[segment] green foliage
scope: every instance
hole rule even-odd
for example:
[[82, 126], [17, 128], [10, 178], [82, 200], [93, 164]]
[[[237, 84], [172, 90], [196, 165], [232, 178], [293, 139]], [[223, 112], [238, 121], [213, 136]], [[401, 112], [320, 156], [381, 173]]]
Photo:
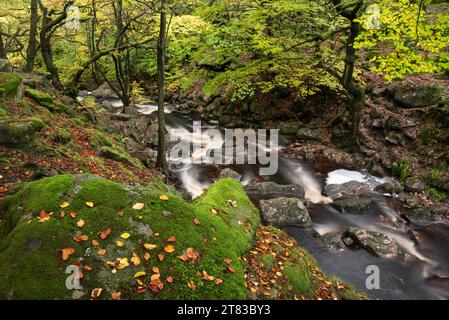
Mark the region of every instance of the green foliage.
[[446, 199], [447, 197], [447, 195], [443, 192], [439, 190], [436, 188], [429, 188], [427, 192], [431, 198], [441, 201]]
[[392, 167], [392, 171], [393, 175], [399, 178], [402, 183], [405, 183], [410, 177], [411, 179], [410, 165], [411, 167], [411, 161], [407, 159], [405, 159], [399, 163], [395, 162], [393, 163]]

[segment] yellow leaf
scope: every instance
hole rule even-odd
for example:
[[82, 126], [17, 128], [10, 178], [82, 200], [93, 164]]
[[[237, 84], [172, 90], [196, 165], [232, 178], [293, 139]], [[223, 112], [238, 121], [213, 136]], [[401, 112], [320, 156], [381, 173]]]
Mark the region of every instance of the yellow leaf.
[[172, 245], [168, 245], [164, 247], [164, 251], [168, 253], [171, 253], [175, 251], [175, 247]]
[[139, 256], [134, 252], [133, 253], [133, 257], [131, 258], [131, 262], [136, 266], [140, 264], [141, 262], [141, 260]]
[[91, 295], [92, 298], [98, 298], [101, 294], [103, 290], [102, 288], [96, 288], [92, 290]]
[[144, 246], [145, 249], [148, 250], [152, 250], [156, 248], [157, 246], [157, 245], [145, 243]]
[[169, 200], [169, 197], [166, 195], [160, 195], [159, 199], [160, 197], [160, 200], [166, 201]]
[[160, 269], [158, 267], [154, 266], [152, 268], [153, 273], [157, 273], [156, 274], [160, 273]]
[[104, 249], [100, 249], [97, 253], [99, 254], [97, 255], [102, 255], [106, 254], [107, 251]]
[[70, 204], [69, 202], [64, 202], [59, 206], [62, 208], [66, 208], [71, 205]]
[[92, 202], [85, 202], [86, 206], [90, 207], [90, 208], [94, 207], [94, 203]]
[[133, 278], [138, 278], [144, 276], [146, 276], [146, 272], [142, 271], [141, 272], [137, 272], [134, 276]]
[[131, 235], [127, 232], [124, 233], [119, 236], [124, 239], [128, 239]]
[[160, 274], [153, 274], [151, 277], [151, 281], [157, 280], [160, 279]]
[[217, 215], [218, 213], [216, 209], [212, 208], [211, 211], [212, 214]]
[[137, 203], [135, 204], [134, 204], [132, 208], [135, 210], [142, 210], [144, 207], [144, 203]]
[[85, 225], [85, 221], [82, 219], [81, 219], [77, 222], [77, 226], [80, 228], [81, 228]]
[[116, 244], [117, 246], [122, 247], [124, 246], [124, 243], [121, 241], [117, 241]]

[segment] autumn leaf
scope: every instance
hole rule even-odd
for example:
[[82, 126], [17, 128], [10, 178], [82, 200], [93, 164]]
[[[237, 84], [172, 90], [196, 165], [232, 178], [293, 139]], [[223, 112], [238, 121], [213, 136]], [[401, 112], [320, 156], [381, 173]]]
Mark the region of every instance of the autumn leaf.
[[219, 278], [218, 278], [216, 279], [215, 279], [214, 283], [217, 285], [221, 284], [222, 282], [223, 284], [223, 280]]
[[145, 206], [144, 203], [138, 203], [134, 204], [132, 208], [135, 210], [142, 210], [144, 207]]
[[179, 256], [180, 259], [185, 262], [189, 260], [188, 256], [186, 254], [182, 254], [184, 255]]
[[73, 211], [71, 212], [69, 213], [71, 214], [69, 214], [71, 218], [75, 219], [77, 215], [77, 212]]
[[119, 261], [119, 265], [117, 265], [117, 269], [121, 270], [129, 266], [129, 263], [127, 258], [118, 258], [117, 260]]
[[137, 272], [133, 277], [134, 279], [137, 278], [141, 277], [146, 276], [146, 272], [144, 271], [140, 271], [142, 272]]
[[195, 225], [199, 225], [200, 223], [200, 221], [196, 218], [194, 218], [194, 223]]
[[189, 259], [196, 260], [197, 256], [197, 252], [193, 247], [192, 249], [191, 247], [186, 250], [186, 254]]
[[87, 265], [84, 265], [83, 268], [85, 271], [91, 271], [93, 268]]
[[92, 240], [92, 245], [94, 246], [98, 246], [101, 244], [96, 240]]
[[214, 277], [209, 275], [206, 271], [203, 271], [202, 274], [202, 279], [206, 281], [213, 281], [215, 278]]
[[164, 247], [164, 251], [168, 253], [171, 253], [175, 251], [175, 247], [172, 245], [168, 245]]
[[166, 195], [160, 195], [159, 199], [164, 201], [168, 201], [169, 199], [170, 198]]
[[153, 273], [157, 273], [156, 274], [160, 273], [160, 269], [158, 267], [154, 266], [152, 268]]
[[120, 300], [121, 298], [121, 292], [115, 292], [111, 294], [112, 299], [115, 300]]
[[212, 214], [217, 215], [218, 213], [216, 209], [212, 208], [211, 211]]
[[230, 264], [232, 263], [232, 260], [228, 258], [225, 258], [223, 259], [225, 263], [229, 265]]
[[151, 256], [148, 252], [144, 254], [144, 258], [146, 262], [147, 261], [151, 258]]
[[175, 236], [171, 236], [165, 240], [168, 242], [175, 242], [176, 241], [176, 237]]
[[75, 249], [72, 247], [69, 247], [65, 248], [61, 250], [62, 258], [63, 261], [66, 261], [69, 257], [71, 255], [74, 253], [75, 253]]
[[100, 238], [104, 240], [105, 239], [110, 235], [111, 231], [111, 229], [109, 228], [107, 229], [99, 232]]
[[83, 235], [75, 236], [73, 237], [74, 241], [77, 241], [75, 242], [79, 243], [83, 241], [87, 241], [88, 240], [88, 236], [84, 234]]
[[77, 222], [77, 226], [80, 228], [81, 228], [85, 225], [85, 221], [82, 219], [81, 219]]
[[91, 297], [95, 299], [99, 297], [101, 294], [103, 290], [102, 288], [96, 288], [94, 289], [93, 289], [91, 293]]
[[188, 287], [194, 291], [196, 290], [196, 285], [194, 281], [192, 280], [191, 279], [188, 283]]
[[157, 246], [157, 245], [145, 243], [144, 246], [145, 249], [148, 250], [152, 250], [156, 248]]
[[163, 289], [164, 287], [163, 283], [161, 282], [159, 278], [157, 279], [155, 279], [150, 282], [149, 285], [150, 290], [154, 293], [156, 293]]
[[166, 279], [166, 282], [170, 284], [174, 283], [173, 282], [173, 277], [172, 276], [168, 276]]
[[230, 272], [233, 273], [235, 272], [235, 268], [231, 267], [233, 266], [228, 265], [227, 267]]
[[61, 208], [66, 208], [70, 206], [70, 203], [68, 202], [64, 202], [61, 204], [60, 205]]
[[163, 259], [164, 261], [165, 255], [161, 253], [157, 255], [159, 256], [158, 257], [159, 261], [161, 261], [162, 263]]
[[156, 273], [151, 276], [151, 281], [157, 280], [160, 279], [160, 274]]
[[124, 213], [123, 211], [118, 211], [117, 214], [117, 216], [122, 217], [123, 217]]
[[135, 266], [139, 265], [141, 263], [141, 259], [140, 258], [137, 254], [137, 253], [134, 252], [132, 253], [133, 257], [132, 256], [131, 261], [134, 265]]
[[125, 244], [121, 241], [116, 241], [116, 245], [119, 247], [123, 247], [124, 245]]
[[84, 203], [87, 204], [85, 205], [91, 208], [94, 207], [94, 203], [89, 201]]
[[124, 239], [128, 239], [131, 235], [127, 232], [123, 233], [119, 236]]
[[97, 254], [101, 256], [102, 255], [106, 254], [107, 251], [105, 249], [102, 249], [98, 250]]

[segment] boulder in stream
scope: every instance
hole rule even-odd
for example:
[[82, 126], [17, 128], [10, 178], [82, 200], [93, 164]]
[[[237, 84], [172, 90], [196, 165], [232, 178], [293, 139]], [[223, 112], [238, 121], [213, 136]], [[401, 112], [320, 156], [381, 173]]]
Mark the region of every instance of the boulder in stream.
[[274, 199], [262, 200], [260, 202], [261, 213], [264, 219], [267, 223], [277, 227], [297, 226], [298, 227], [311, 227], [312, 222], [307, 210], [302, 202], [296, 198], [279, 197]]
[[417, 207], [419, 208], [415, 208], [408, 211], [404, 214], [405, 218], [405, 219], [414, 224], [421, 226], [427, 226], [431, 224], [440, 220], [441, 216], [433, 212], [434, 211], [430, 208], [424, 207]]
[[334, 201], [331, 205], [335, 208], [341, 212], [347, 212], [345, 211], [353, 212], [362, 213], [370, 208], [372, 204], [372, 202], [370, 198], [362, 197], [349, 197], [347, 198], [340, 198]]
[[369, 184], [363, 182], [355, 181], [349, 181], [342, 184], [331, 184], [324, 187], [323, 192], [326, 195], [334, 199], [338, 198], [344, 195], [359, 195], [371, 192], [372, 188]]
[[257, 182], [249, 185], [244, 189], [250, 193], [256, 193], [266, 195], [284, 195], [295, 196], [299, 198], [304, 198], [305, 194], [304, 188], [302, 186], [295, 184], [283, 185], [277, 184], [273, 182]]
[[376, 256], [381, 258], [388, 259], [395, 258], [399, 253], [399, 247], [395, 239], [385, 234], [379, 232], [371, 231], [365, 229], [354, 227], [350, 227], [345, 233], [345, 235], [351, 238], [360, 246], [365, 249], [372, 254]]

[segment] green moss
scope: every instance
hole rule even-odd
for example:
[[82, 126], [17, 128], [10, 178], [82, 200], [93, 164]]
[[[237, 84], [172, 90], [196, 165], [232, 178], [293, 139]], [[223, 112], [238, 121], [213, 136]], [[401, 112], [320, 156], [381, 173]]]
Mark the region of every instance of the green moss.
[[[169, 201], [161, 201], [158, 189], [167, 189], [157, 181], [150, 187], [131, 187], [90, 175], [65, 176], [47, 178], [26, 184], [24, 188], [14, 195], [6, 198], [3, 210], [3, 221], [0, 225], [0, 298], [47, 299], [59, 299], [72, 298], [73, 291], [65, 289], [66, 267], [80, 261], [94, 269], [85, 273], [81, 283], [84, 289], [82, 299], [89, 299], [92, 288], [104, 288], [101, 298], [108, 299], [113, 291], [121, 291], [124, 299], [244, 299], [247, 293], [244, 284], [243, 261], [238, 259], [252, 246], [252, 235], [259, 221], [257, 210], [247, 197], [239, 184], [231, 179], [221, 181], [211, 186], [206, 195], [190, 204], [175, 194], [169, 194]], [[139, 271], [146, 271], [148, 276], [140, 278], [148, 284], [152, 266], [159, 266], [162, 280], [169, 276], [174, 278], [173, 284], [164, 283], [164, 289], [155, 295], [151, 291], [141, 294], [135, 292], [136, 283], [132, 276]], [[130, 266], [113, 274], [106, 262], [121, 257], [131, 258], [132, 252], [136, 252], [142, 259], [140, 266]], [[178, 257], [190, 246], [198, 251], [198, 260], [194, 263], [181, 261]], [[222, 278], [223, 283], [219, 285], [204, 280], [196, 274], [204, 270], [214, 277]], [[143, 258], [143, 243], [157, 244], [157, 248], [151, 251], [151, 257], [147, 263]], [[56, 213], [47, 222], [39, 223], [35, 217], [40, 210]], [[71, 245], [76, 251], [67, 261], [60, 260], [60, 250]], [[166, 240], [170, 236], [176, 236], [174, 253], [163, 252], [162, 248], [168, 244]], [[79, 244], [71, 239], [78, 231], [89, 236], [89, 241]], [[113, 229], [106, 241], [98, 238], [98, 232], [107, 228]], [[235, 269], [234, 273], [228, 271], [223, 258], [230, 258]], [[60, 217], [62, 209], [67, 213], [73, 211], [77, 212], [77, 218], [73, 220], [70, 216]], [[132, 210], [132, 204], [140, 202], [145, 204], [144, 210]], [[210, 211], [218, 205], [226, 209], [215, 215]], [[86, 225], [80, 230], [75, 224], [81, 217]], [[190, 280], [196, 282], [197, 290], [192, 290], [187, 285]], [[126, 240], [119, 238], [123, 232], [129, 232], [132, 236]], [[106, 248], [107, 252], [103, 257], [97, 254], [98, 248]], [[101, 242], [101, 247], [91, 247], [93, 238]], [[71, 205], [64, 210], [58, 206], [65, 200]], [[157, 257], [157, 253], [165, 253], [165, 259], [161, 263]], [[237, 208], [227, 203], [229, 199], [237, 200]], [[126, 244], [122, 247], [115, 246], [115, 242], [120, 239]], [[90, 208], [85, 205], [86, 200], [94, 202], [94, 207]], [[237, 224], [237, 220], [253, 222], [245, 225]], [[125, 213], [121, 218], [116, 214], [120, 209]], [[198, 226], [192, 222], [196, 217], [201, 222]]]
[[49, 95], [42, 92], [38, 90], [29, 88], [25, 90], [25, 95], [32, 99], [37, 103], [43, 107], [47, 108], [51, 111], [55, 111], [56, 109], [54, 105], [54, 101], [52, 97]]
[[32, 108], [26, 101], [22, 100], [18, 102], [18, 106], [24, 111], [28, 114], [32, 114], [33, 113], [33, 109]]
[[0, 106], [0, 117], [6, 117], [7, 116], [7, 112], [2, 108]]
[[436, 200], [437, 200], [441, 201], [446, 199], [447, 197], [447, 195], [443, 192], [439, 190], [436, 188], [429, 188], [427, 193], [428, 193], [430, 197]]
[[120, 162], [125, 163], [131, 165], [135, 167], [142, 168], [143, 166], [138, 159], [133, 158], [123, 150], [117, 149], [119, 148], [107, 147], [101, 147], [99, 151], [101, 156]]
[[0, 100], [1, 98], [12, 99], [17, 99], [19, 95], [20, 88], [23, 80], [22, 77], [16, 74], [12, 73], [4, 73], [0, 72]]
[[399, 163], [394, 162], [392, 166], [392, 171], [395, 176], [399, 177], [400, 181], [404, 183], [409, 179], [411, 178], [410, 168], [411, 166], [411, 161], [407, 159], [406, 159]]
[[28, 118], [18, 121], [12, 121], [4, 123], [0, 123], [0, 144], [9, 145], [16, 145], [27, 144], [31, 143], [34, 139], [37, 132], [41, 130], [46, 124], [39, 118], [33, 117], [32, 118]]
[[107, 135], [102, 132], [98, 130], [92, 130], [90, 131], [91, 139], [91, 145], [98, 149], [99, 151], [101, 148], [102, 147], [112, 147], [113, 145], [111, 141], [107, 136]]
[[59, 143], [65, 144], [71, 141], [71, 133], [67, 130], [60, 128], [57, 129], [57, 130], [52, 133], [52, 140]]

